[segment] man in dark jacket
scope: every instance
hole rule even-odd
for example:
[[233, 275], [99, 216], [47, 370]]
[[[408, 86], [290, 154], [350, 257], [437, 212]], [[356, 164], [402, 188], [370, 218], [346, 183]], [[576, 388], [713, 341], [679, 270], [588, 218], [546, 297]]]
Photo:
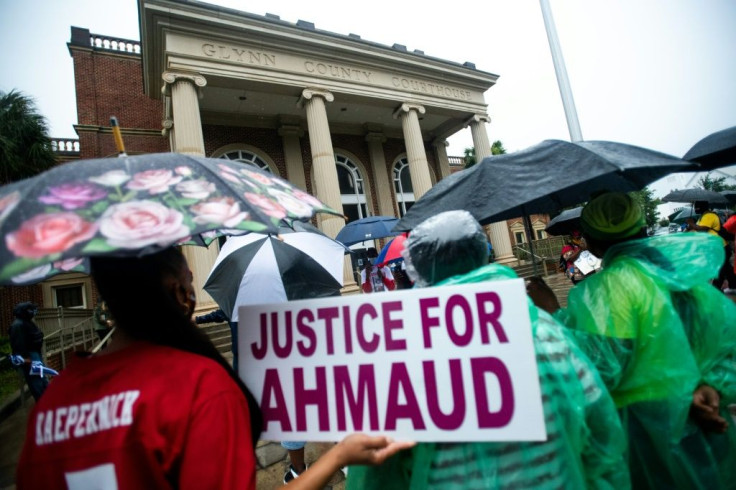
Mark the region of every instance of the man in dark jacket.
[[42, 375], [31, 373], [31, 363], [35, 361], [42, 362], [43, 333], [33, 321], [38, 308], [34, 303], [24, 302], [16, 305], [13, 311], [15, 318], [10, 327], [10, 342], [13, 355], [22, 357], [23, 362], [19, 367], [23, 374], [30, 391], [35, 400], [39, 399], [48, 385], [48, 380]]

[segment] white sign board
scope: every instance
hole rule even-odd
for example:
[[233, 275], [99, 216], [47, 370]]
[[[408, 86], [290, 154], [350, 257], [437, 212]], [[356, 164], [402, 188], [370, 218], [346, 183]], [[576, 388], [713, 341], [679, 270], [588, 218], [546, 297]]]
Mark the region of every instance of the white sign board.
[[473, 441], [542, 440], [546, 438], [538, 376], [524, 283], [519, 279], [454, 286], [406, 290], [297, 301], [266, 305], [241, 306], [239, 312], [239, 374], [261, 405], [265, 429], [262, 439], [274, 440], [334, 441], [356, 431], [419, 441]]

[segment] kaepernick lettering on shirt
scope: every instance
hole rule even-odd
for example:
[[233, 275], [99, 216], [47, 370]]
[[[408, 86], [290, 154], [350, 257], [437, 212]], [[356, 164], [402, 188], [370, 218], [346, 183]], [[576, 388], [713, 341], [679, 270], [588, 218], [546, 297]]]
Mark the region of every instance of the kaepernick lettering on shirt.
[[113, 428], [131, 425], [133, 420], [133, 406], [141, 394], [139, 390], [130, 390], [107, 396], [93, 402], [59, 407], [53, 410], [38, 412], [35, 426], [36, 430], [35, 441], [37, 446], [68, 440], [73, 437], [79, 438]]

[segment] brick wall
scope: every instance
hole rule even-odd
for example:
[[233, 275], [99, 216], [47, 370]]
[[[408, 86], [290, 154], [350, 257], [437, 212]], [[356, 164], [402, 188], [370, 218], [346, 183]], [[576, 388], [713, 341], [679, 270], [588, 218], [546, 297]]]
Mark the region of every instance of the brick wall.
[[[109, 130], [111, 116], [116, 116], [122, 131], [126, 151], [130, 154], [170, 151], [168, 139], [160, 134], [162, 128], [163, 106], [162, 101], [152, 99], [143, 93], [143, 78], [141, 60], [138, 55], [130, 55], [70, 46], [74, 66], [78, 124], [82, 126], [90, 126], [94, 128], [80, 128], [80, 158], [85, 159], [115, 155], [117, 151], [112, 134]], [[152, 134], [130, 134], [130, 130], [146, 130], [156, 132]]]

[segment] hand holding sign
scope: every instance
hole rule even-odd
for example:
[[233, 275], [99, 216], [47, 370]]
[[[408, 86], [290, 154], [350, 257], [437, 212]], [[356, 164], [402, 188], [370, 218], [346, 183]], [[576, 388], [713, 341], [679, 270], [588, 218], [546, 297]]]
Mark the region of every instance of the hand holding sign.
[[380, 465], [387, 459], [402, 450], [412, 447], [415, 443], [406, 441], [400, 442], [394, 441], [390, 438], [385, 436], [370, 436], [365, 434], [357, 433], [348, 436], [322, 456], [297, 478], [291, 481], [286, 488], [293, 489], [321, 488], [329, 481], [338, 469], [352, 464], [371, 465]]

